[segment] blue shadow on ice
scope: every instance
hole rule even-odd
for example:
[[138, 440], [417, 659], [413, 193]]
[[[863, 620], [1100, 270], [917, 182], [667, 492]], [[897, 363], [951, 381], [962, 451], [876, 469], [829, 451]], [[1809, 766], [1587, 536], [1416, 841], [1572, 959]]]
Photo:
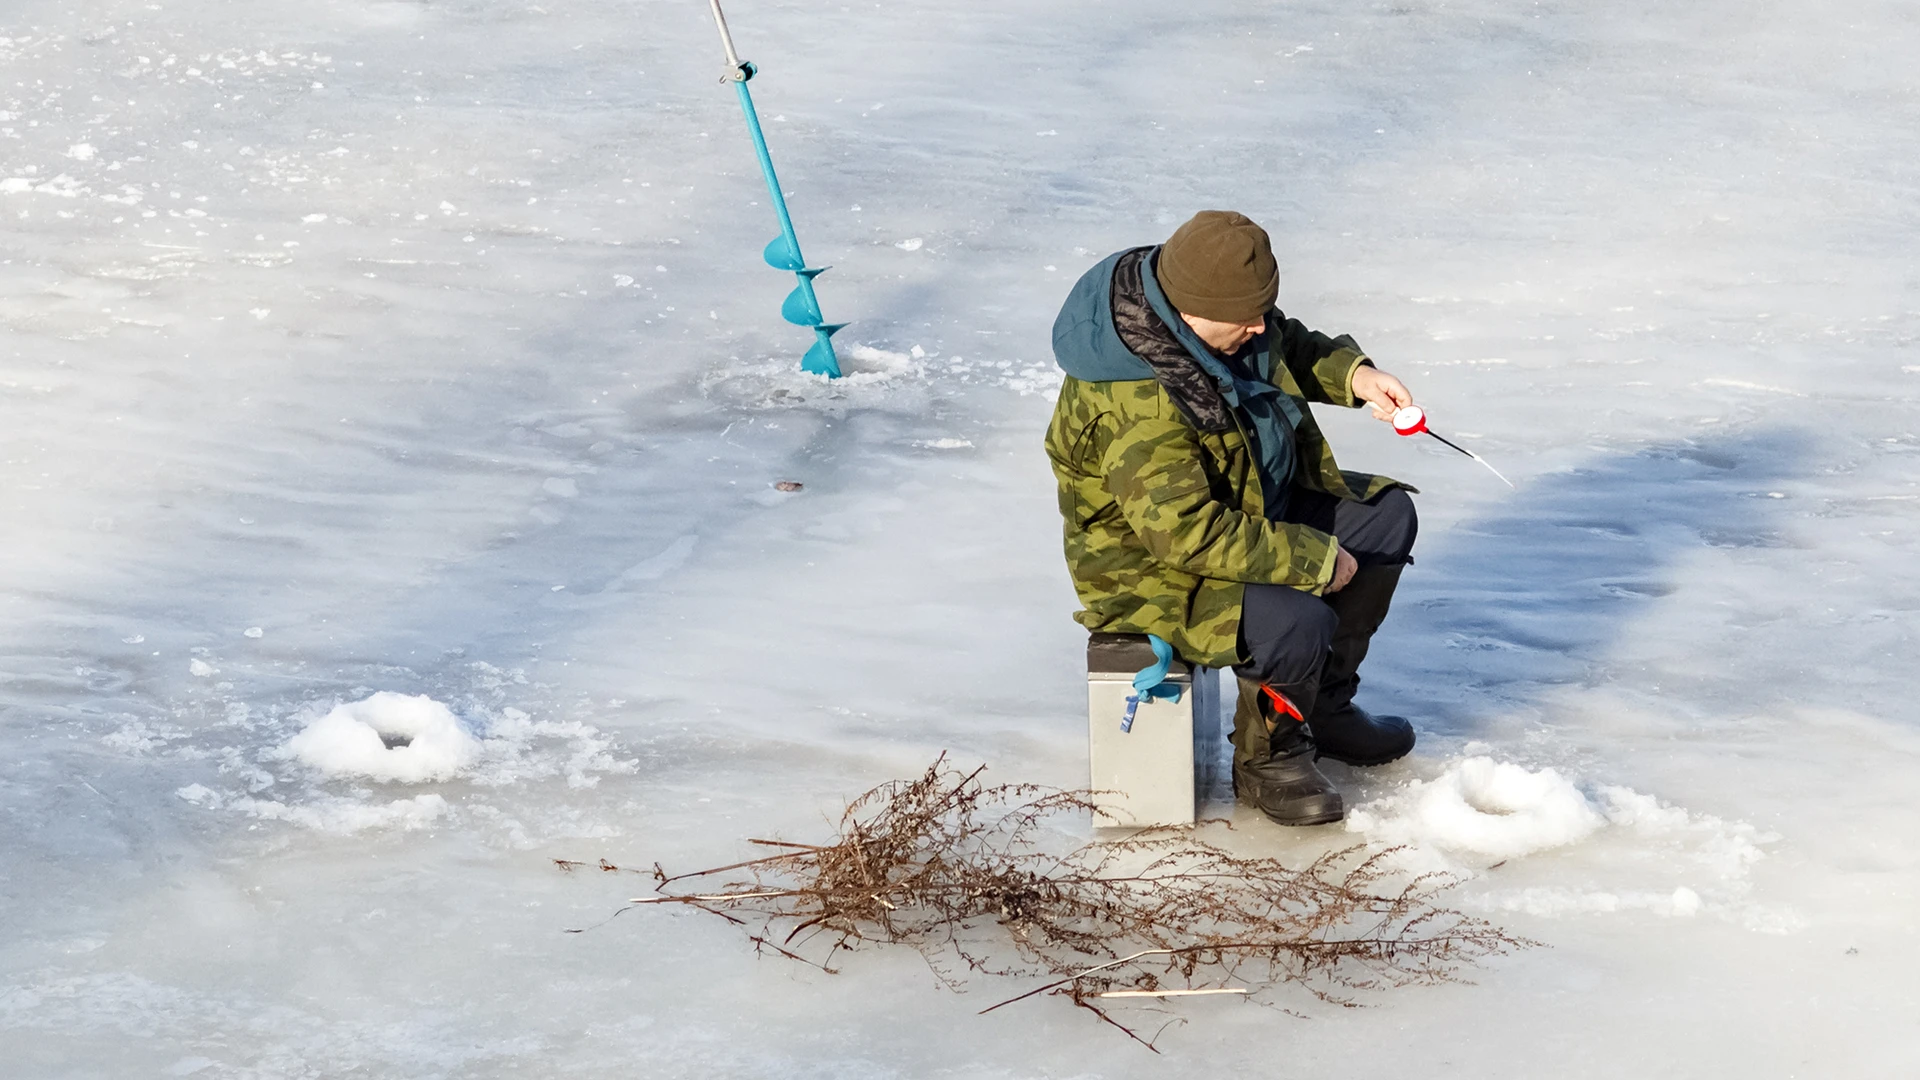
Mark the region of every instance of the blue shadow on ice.
[[1813, 453], [1806, 436], [1790, 430], [1764, 429], [1713, 437], [1677, 439], [1602, 457], [1580, 467], [1536, 477], [1505, 503], [1506, 511], [1425, 536], [1366, 672], [1374, 704], [1414, 706], [1440, 730], [1466, 735], [1494, 710], [1531, 703], [1547, 686], [1603, 684], [1617, 677], [1608, 660], [1615, 644], [1659, 600], [1680, 590], [1688, 557], [1707, 548], [1778, 547], [1787, 544], [1776, 524], [1783, 504], [1767, 496], [1771, 485], [1807, 469]]

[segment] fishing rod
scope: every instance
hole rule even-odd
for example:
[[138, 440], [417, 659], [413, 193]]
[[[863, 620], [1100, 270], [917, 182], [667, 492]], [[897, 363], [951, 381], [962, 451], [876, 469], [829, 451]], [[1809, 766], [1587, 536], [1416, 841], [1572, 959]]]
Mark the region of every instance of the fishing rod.
[[1392, 416], [1392, 423], [1397, 435], [1408, 436], [1424, 433], [1462, 454], [1479, 462], [1510, 488], [1516, 487], [1488, 462], [1477, 454], [1439, 435], [1428, 428], [1424, 410], [1417, 406], [1409, 405], [1397, 409]]

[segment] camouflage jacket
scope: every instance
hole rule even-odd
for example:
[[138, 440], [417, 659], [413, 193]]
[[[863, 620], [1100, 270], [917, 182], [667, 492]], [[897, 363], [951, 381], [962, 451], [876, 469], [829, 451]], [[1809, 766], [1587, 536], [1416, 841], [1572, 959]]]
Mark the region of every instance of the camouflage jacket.
[[[1216, 357], [1194, 357], [1184, 370], [1165, 346], [1179, 337], [1155, 311], [1172, 314], [1151, 274], [1151, 250], [1136, 249], [1109, 257], [1082, 277], [1053, 327], [1056, 358], [1067, 373], [1045, 441], [1057, 482], [1067, 561], [1083, 609], [1074, 618], [1090, 630], [1158, 634], [1190, 661], [1212, 667], [1240, 663], [1238, 632], [1245, 583], [1283, 584], [1318, 593], [1332, 580], [1334, 538], [1308, 526], [1271, 521], [1245, 417]], [[1291, 422], [1293, 483], [1348, 499], [1367, 499], [1397, 484], [1391, 479], [1340, 470], [1307, 402], [1355, 407], [1350, 385], [1355, 368], [1369, 362], [1351, 338], [1318, 334], [1275, 309], [1268, 313], [1266, 334], [1246, 345]], [[1227, 398], [1225, 416], [1213, 415], [1208, 394]], [[1190, 379], [1190, 370], [1204, 370], [1218, 387]]]

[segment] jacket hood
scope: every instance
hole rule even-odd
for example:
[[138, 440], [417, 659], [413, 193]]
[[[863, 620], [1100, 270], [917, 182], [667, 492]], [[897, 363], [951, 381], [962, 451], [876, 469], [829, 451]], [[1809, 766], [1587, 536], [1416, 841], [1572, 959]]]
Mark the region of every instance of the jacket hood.
[[1126, 348], [1114, 327], [1110, 290], [1116, 262], [1128, 252], [1116, 252], [1089, 269], [1074, 285], [1053, 325], [1052, 338], [1055, 360], [1062, 370], [1077, 379], [1093, 382], [1152, 379], [1155, 374], [1149, 365]]

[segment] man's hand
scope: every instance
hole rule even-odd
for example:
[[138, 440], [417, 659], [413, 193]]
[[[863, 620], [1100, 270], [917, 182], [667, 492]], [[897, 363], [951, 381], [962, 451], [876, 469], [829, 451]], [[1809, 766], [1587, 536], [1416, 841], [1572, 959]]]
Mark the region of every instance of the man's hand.
[[1335, 565], [1333, 578], [1326, 590], [1327, 594], [1340, 591], [1352, 580], [1358, 569], [1357, 560], [1335, 541]]
[[1390, 422], [1394, 410], [1413, 404], [1413, 397], [1402, 382], [1394, 376], [1366, 364], [1355, 367], [1351, 382], [1353, 396], [1370, 404], [1374, 418]]

